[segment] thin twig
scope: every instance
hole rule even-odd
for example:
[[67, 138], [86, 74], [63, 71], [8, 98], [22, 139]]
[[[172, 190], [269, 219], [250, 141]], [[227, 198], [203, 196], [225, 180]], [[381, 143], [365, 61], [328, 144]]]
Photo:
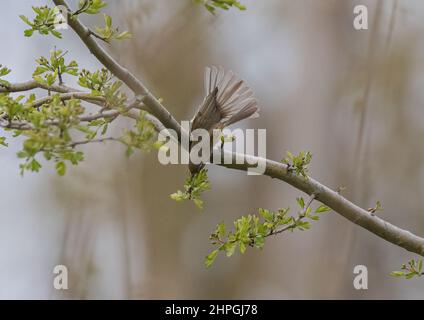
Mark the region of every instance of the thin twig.
[[[104, 106], [105, 102], [104, 98], [100, 96], [94, 96], [89, 93], [81, 92], [70, 92], [68, 93], [63, 93], [59, 95], [59, 98], [63, 101], [67, 100], [76, 99], [83, 100], [87, 102], [102, 106]], [[30, 107], [35, 108], [37, 108], [52, 101], [54, 97], [52, 96], [46, 96], [48, 97], [41, 98], [33, 102], [30, 106]]]
[[107, 138], [102, 138], [96, 139], [79, 141], [70, 143], [69, 146], [69, 147], [74, 148], [77, 146], [89, 144], [94, 143], [100, 143], [108, 141], [113, 141], [120, 142], [120, 140], [116, 138], [112, 137], [105, 137]]
[[6, 93], [21, 92], [28, 91], [40, 88], [48, 91], [62, 93], [77, 92], [81, 92], [80, 90], [66, 86], [67, 85], [51, 85], [51, 86], [44, 84], [42, 84], [34, 80], [33, 80], [21, 83], [10, 84], [6, 87], [2, 86], [0, 86], [0, 93]]
[[305, 206], [302, 211], [299, 215], [297, 219], [294, 220], [294, 222], [287, 226], [283, 228], [278, 230], [272, 231], [267, 235], [265, 236], [267, 237], [275, 235], [280, 234], [287, 231], [292, 229], [302, 220], [306, 217], [306, 214], [311, 205], [315, 198], [315, 194], [311, 194], [305, 205]]

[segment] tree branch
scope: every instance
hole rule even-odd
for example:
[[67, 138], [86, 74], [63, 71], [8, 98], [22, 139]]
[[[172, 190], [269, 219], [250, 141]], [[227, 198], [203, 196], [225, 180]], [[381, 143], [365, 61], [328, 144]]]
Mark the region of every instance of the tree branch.
[[102, 138], [96, 139], [79, 141], [70, 143], [68, 146], [72, 148], [74, 148], [77, 146], [94, 143], [102, 143], [108, 141], [113, 141], [120, 142], [120, 140], [116, 138], [112, 137], [105, 137], [107, 138]]
[[64, 85], [52, 85], [50, 86], [39, 83], [34, 80], [33, 80], [25, 82], [7, 85], [8, 86], [0, 86], [0, 93], [5, 93], [20, 92], [33, 90], [39, 88], [49, 91], [61, 93], [66, 93], [78, 91], [77, 89], [71, 88]]
[[[71, 92], [67, 93], [64, 93], [60, 94], [60, 98], [62, 101], [66, 100], [77, 99], [82, 100], [102, 106], [106, 105], [105, 104], [105, 100], [104, 98], [99, 96], [99, 97], [94, 96], [89, 93], [81, 92]], [[35, 101], [31, 104], [31, 107], [36, 108], [41, 106], [44, 104], [51, 102], [53, 98], [52, 96], [48, 96], [48, 97], [41, 98]]]
[[[168, 128], [175, 130], [180, 138], [181, 134], [181, 128], [178, 122], [173, 117], [169, 111], [152, 95], [139, 79], [138, 79], [130, 72], [122, 66], [100, 46], [91, 32], [78, 18], [74, 17], [68, 21], [70, 26], [78, 35], [93, 55], [108, 69], [119, 79], [123, 82], [137, 95], [142, 96], [143, 102], [151, 113], [163, 123]], [[70, 13], [71, 11], [65, 0], [52, 0], [58, 6], [60, 5], [65, 6]]]
[[[314, 194], [316, 199], [329, 207], [350, 221], [360, 226], [391, 243], [403, 248], [411, 252], [424, 256], [424, 238], [418, 236], [406, 230], [400, 228], [361, 208], [348, 200], [336, 192], [312, 178], [306, 179], [289, 171], [287, 165], [274, 161], [253, 156], [228, 152], [224, 150], [224, 157], [229, 157], [233, 160], [231, 164], [219, 164], [222, 166], [233, 169], [245, 171], [255, 166], [248, 163], [258, 163], [261, 161], [266, 161], [266, 169], [264, 175], [281, 180], [310, 195]], [[221, 149], [216, 148], [214, 151], [218, 157], [223, 155]], [[237, 164], [235, 159], [243, 159], [244, 164]]]
[[[100, 111], [99, 113], [79, 116], [78, 119], [81, 122], [90, 122], [99, 119], [114, 119], [120, 116], [124, 116], [136, 120], [139, 118], [139, 113], [131, 109], [143, 110], [143, 105], [138, 98], [134, 98], [128, 105], [125, 111], [117, 110], [111, 110], [107, 112]], [[81, 92], [71, 92], [59, 95], [62, 100], [79, 99], [104, 107], [105, 98], [101, 97], [92, 97], [89, 93]], [[11, 121], [7, 119], [5, 115], [0, 116], [0, 127], [19, 130], [33, 130], [34, 126], [30, 123], [25, 121]], [[145, 118], [152, 123], [158, 132], [164, 129], [163, 125], [154, 117], [146, 113]], [[35, 101], [31, 106], [34, 108], [39, 107], [44, 104], [50, 102], [53, 97], [45, 97]], [[61, 123], [56, 120], [48, 120], [43, 124], [48, 125], [58, 125]], [[113, 105], [112, 107], [109, 109], [113, 109]]]

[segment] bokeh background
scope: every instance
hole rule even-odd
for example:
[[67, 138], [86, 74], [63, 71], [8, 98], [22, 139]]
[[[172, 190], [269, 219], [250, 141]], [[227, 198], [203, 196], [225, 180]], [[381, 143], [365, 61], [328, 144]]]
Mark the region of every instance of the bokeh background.
[[[220, 256], [213, 267], [207, 271], [203, 265], [204, 256], [212, 249], [207, 238], [218, 222], [230, 223], [240, 215], [254, 212], [259, 207], [274, 209], [295, 205], [295, 198], [302, 194], [283, 182], [216, 167], [208, 167], [213, 190], [205, 193], [206, 209], [201, 215], [191, 203], [176, 204], [168, 196], [181, 187], [187, 174], [186, 166], [161, 166], [155, 152], [139, 154], [127, 160], [123, 146], [111, 144], [84, 147], [86, 159], [82, 165], [69, 171], [66, 177], [58, 178], [48, 163], [39, 174], [19, 175], [19, 141], [9, 140], [10, 147], [0, 152], [0, 298], [75, 299], [223, 298], [246, 299], [331, 299], [424, 298], [424, 283], [419, 279], [407, 281], [390, 277], [389, 273], [415, 256], [371, 234], [334, 213], [328, 214], [308, 231], [282, 235], [269, 240], [262, 251], [251, 249], [230, 259]], [[190, 119], [203, 95], [203, 68], [207, 65], [220, 65], [235, 71], [253, 87], [261, 107], [261, 118], [243, 124], [251, 128], [267, 128], [267, 158], [281, 160], [287, 151], [310, 150], [314, 155], [310, 174], [332, 188], [346, 187], [345, 195], [364, 208], [372, 207], [379, 199], [385, 208], [381, 214], [386, 220], [424, 236], [424, 219], [422, 200], [424, 193], [424, 149], [422, 145], [424, 130], [424, 3], [420, 0], [295, 0], [242, 0], [249, 10], [220, 12], [215, 17], [190, 0], [109, 0], [108, 12], [118, 24], [134, 33], [134, 40], [107, 46], [108, 50], [145, 82], [179, 120]], [[13, 83], [30, 80], [36, 59], [55, 47], [69, 50], [68, 58], [77, 59], [81, 66], [92, 70], [101, 66], [71, 31], [65, 31], [63, 41], [39, 36], [23, 38], [24, 25], [17, 16], [21, 14], [32, 16], [30, 5], [51, 4], [40, 0], [22, 1], [2, 0], [0, 14], [0, 63], [14, 69], [7, 79]], [[366, 3], [369, 10], [369, 31], [356, 31], [353, 27], [353, 6]], [[69, 291], [53, 290], [53, 267], [60, 263], [69, 268]], [[353, 288], [354, 266], [367, 265], [369, 274], [369, 290], [358, 291]], [[84, 17], [85, 22], [92, 25], [101, 23], [101, 18]], [[116, 131], [132, 124], [122, 120]]]

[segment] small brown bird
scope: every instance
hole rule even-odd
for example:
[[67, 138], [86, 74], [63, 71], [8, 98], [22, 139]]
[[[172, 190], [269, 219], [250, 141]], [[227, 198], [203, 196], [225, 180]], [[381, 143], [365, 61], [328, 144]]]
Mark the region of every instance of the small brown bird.
[[[204, 82], [206, 95], [204, 100], [197, 112], [191, 121], [191, 132], [200, 128], [209, 131], [211, 152], [213, 148], [213, 130], [217, 129], [221, 130], [230, 125], [245, 119], [259, 117], [258, 113], [259, 109], [252, 90], [248, 87], [244, 81], [236, 77], [232, 71], [226, 71], [221, 67], [217, 68], [212, 66], [205, 69], [205, 77]], [[196, 174], [204, 167], [205, 163], [197, 164], [193, 164], [190, 160], [189, 169], [192, 175]], [[190, 141], [190, 151], [195, 144], [201, 142], [194, 141]]]

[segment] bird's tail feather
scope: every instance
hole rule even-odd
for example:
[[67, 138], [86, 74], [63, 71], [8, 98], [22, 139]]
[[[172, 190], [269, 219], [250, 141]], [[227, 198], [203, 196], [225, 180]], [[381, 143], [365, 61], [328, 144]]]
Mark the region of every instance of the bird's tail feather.
[[254, 118], [259, 116], [257, 102], [253, 95], [253, 92], [243, 80], [237, 78], [232, 71], [225, 72], [224, 68], [208, 67], [205, 70], [205, 86], [206, 96], [209, 96], [217, 87], [218, 91], [216, 98], [217, 104], [221, 114], [221, 123], [227, 125], [237, 122], [250, 117]]

